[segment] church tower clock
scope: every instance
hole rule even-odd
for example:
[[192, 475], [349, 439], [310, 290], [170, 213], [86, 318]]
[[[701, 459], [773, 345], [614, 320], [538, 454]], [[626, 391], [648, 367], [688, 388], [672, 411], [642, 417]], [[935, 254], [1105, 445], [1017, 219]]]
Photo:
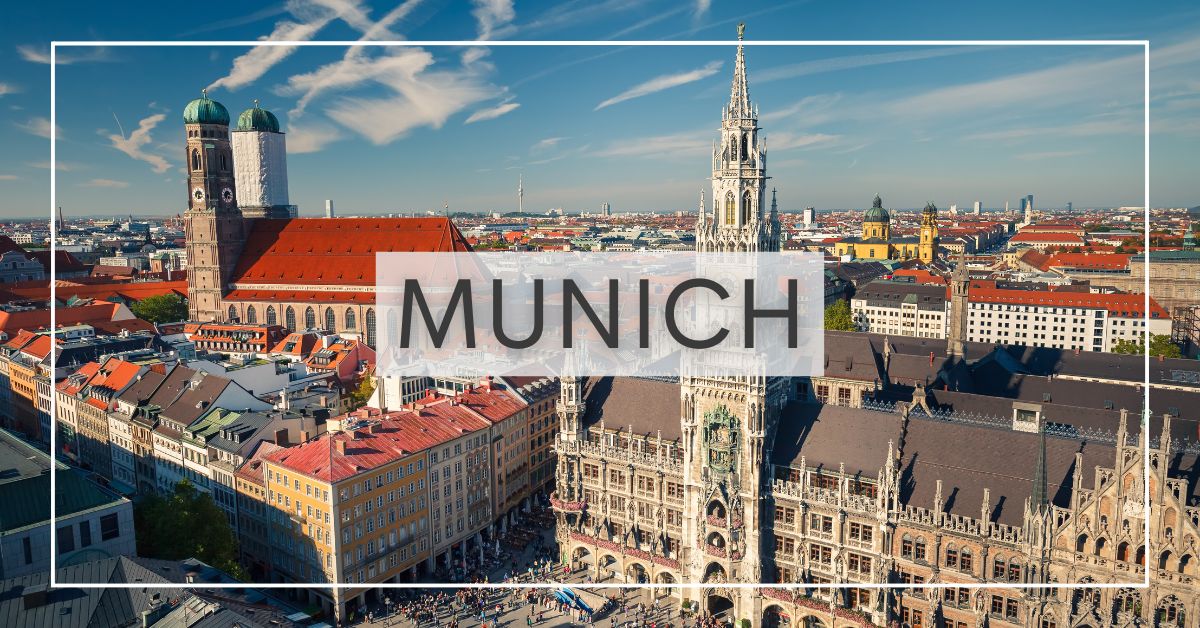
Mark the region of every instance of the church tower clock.
[[222, 297], [245, 239], [245, 222], [237, 204], [233, 157], [230, 140], [229, 115], [225, 107], [202, 92], [202, 97], [188, 103], [184, 110], [188, 206], [185, 216], [185, 232], [188, 261], [189, 318], [195, 321], [223, 321], [228, 318], [222, 308]]
[[[770, 524], [772, 510], [763, 496], [763, 486], [770, 482], [767, 457], [786, 392], [784, 379], [755, 374], [733, 377], [696, 376], [684, 373], [681, 378], [685, 500], [681, 568], [685, 582], [707, 584], [700, 594], [701, 611], [716, 613], [731, 608], [736, 616], [753, 616], [754, 591], [724, 586], [728, 583], [759, 583], [770, 579], [769, 544], [759, 533]], [[729, 104], [723, 109], [720, 142], [713, 152], [712, 215], [701, 205], [696, 230], [696, 246], [699, 253], [767, 253], [780, 251], [780, 230], [774, 194], [767, 210], [766, 143], [757, 124], [757, 109], [750, 100], [743, 45], [744, 25], [739, 25], [739, 41]]]

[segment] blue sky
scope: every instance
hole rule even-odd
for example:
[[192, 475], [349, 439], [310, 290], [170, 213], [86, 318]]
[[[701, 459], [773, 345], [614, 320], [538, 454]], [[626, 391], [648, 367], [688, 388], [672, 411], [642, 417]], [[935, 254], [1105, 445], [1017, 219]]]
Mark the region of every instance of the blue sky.
[[[331, 197], [343, 214], [417, 211], [514, 209], [518, 174], [525, 176], [526, 209], [596, 210], [606, 200], [618, 211], [692, 209], [709, 173], [709, 154], [732, 73], [734, 47], [473, 47], [312, 48], [155, 47], [62, 49], [58, 68], [59, 200], [67, 214], [175, 214], [184, 208], [181, 108], [204, 87], [236, 115], [256, 98], [279, 116], [288, 135], [290, 195], [303, 214], [318, 215]], [[1195, 166], [1200, 127], [1200, 9], [1187, 2], [1134, 3], [1104, 1], [1087, 4], [1031, 2], [992, 3], [698, 2], [443, 0], [301, 0], [257, 4], [211, 0], [205, 3], [57, 3], [51, 13], [30, 2], [11, 6], [0, 43], [0, 217], [46, 215], [49, 204], [49, 40], [460, 39], [561, 40], [734, 40], [737, 21], [747, 22], [747, 39], [1150, 39], [1152, 48], [1152, 205], [1196, 205]], [[889, 207], [983, 203], [994, 208], [1032, 192], [1039, 206], [1140, 206], [1143, 186], [1141, 49], [1108, 47], [940, 48], [930, 46], [870, 47], [747, 47], [751, 95], [759, 106], [769, 150], [768, 166], [782, 209], [863, 207], [877, 191]]]

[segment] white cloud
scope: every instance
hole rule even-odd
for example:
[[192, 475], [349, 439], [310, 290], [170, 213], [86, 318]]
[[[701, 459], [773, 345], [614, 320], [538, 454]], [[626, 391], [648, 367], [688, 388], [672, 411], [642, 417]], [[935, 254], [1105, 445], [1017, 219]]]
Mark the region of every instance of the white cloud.
[[[76, 170], [80, 168], [80, 164], [69, 162], [65, 162], [61, 160], [56, 160], [55, 166], [57, 171], [67, 172]], [[45, 169], [50, 169], [50, 162], [46, 161], [42, 161], [38, 162], [29, 162], [27, 165], [34, 168]]]
[[789, 65], [770, 67], [755, 71], [751, 76], [752, 82], [758, 84], [787, 79], [819, 73], [852, 69], [893, 63], [928, 59], [980, 51], [988, 48], [980, 46], [952, 46], [937, 48], [857, 55], [852, 55], [813, 60]]
[[548, 137], [536, 142], [530, 149], [531, 152], [538, 152], [556, 147], [560, 142], [569, 138], [563, 137]]
[[[56, 61], [58, 65], [67, 65], [79, 63], [106, 61], [111, 59], [107, 48], [97, 47], [93, 48], [73, 48], [67, 49], [59, 48], [56, 53]], [[34, 63], [49, 64], [50, 60], [49, 46], [43, 48], [31, 45], [17, 45], [17, 52], [23, 60]]]
[[11, 181], [20, 180], [20, 176], [9, 174], [0, 174], [0, 181]]
[[170, 164], [162, 155], [146, 152], [145, 147], [152, 142], [151, 132], [167, 116], [161, 112], [142, 119], [139, 123], [138, 128], [131, 132], [127, 138], [120, 133], [107, 135], [112, 147], [132, 158], [148, 163], [155, 173], [163, 173], [170, 169]]
[[[23, 123], [16, 123], [17, 127], [33, 135], [47, 139], [51, 137], [51, 125], [49, 119], [42, 117], [34, 117]], [[55, 129], [57, 137], [61, 139], [62, 135], [62, 129]]]
[[702, 16], [708, 12], [711, 7], [712, 1], [710, 0], [695, 0], [695, 14], [697, 17]]
[[1087, 120], [1068, 124], [1045, 127], [1023, 127], [981, 132], [966, 136], [964, 139], [970, 141], [1010, 141], [1038, 137], [1054, 136], [1059, 137], [1082, 137], [1131, 133], [1140, 134], [1144, 132], [1142, 116], [1138, 113], [1114, 118]]
[[470, 72], [429, 70], [435, 59], [426, 50], [407, 48], [394, 48], [385, 56], [375, 60], [364, 60], [364, 68], [369, 78], [387, 88], [392, 93], [381, 97], [344, 97], [333, 103], [326, 112], [331, 119], [357, 132], [376, 145], [386, 144], [404, 135], [413, 128], [421, 126], [440, 128], [450, 116], [473, 104], [494, 97], [495, 90]]
[[10, 83], [0, 82], [0, 96], [16, 93], [20, 91], [18, 87]]
[[648, 80], [598, 104], [594, 110], [598, 110], [622, 102], [693, 82], [704, 79], [716, 73], [722, 65], [722, 61], [713, 61], [701, 68], [686, 72], [664, 75]]
[[95, 178], [78, 185], [85, 187], [104, 188], [121, 189], [129, 187], [129, 182], [103, 178]]
[[342, 139], [342, 133], [330, 124], [305, 122], [301, 124], [291, 123], [287, 130], [287, 153], [298, 154], [318, 152], [331, 143]]
[[767, 144], [769, 149], [773, 151], [781, 151], [799, 148], [816, 147], [822, 145], [826, 145], [839, 140], [841, 136], [821, 133], [801, 133], [777, 132], [767, 136]]
[[705, 154], [711, 150], [711, 141], [706, 138], [706, 129], [697, 131], [634, 139], [619, 140], [611, 142], [605, 147], [593, 153], [597, 156], [608, 157], [651, 157], [656, 156], [681, 157], [692, 159]]
[[[259, 79], [271, 68], [295, 52], [297, 46], [258, 46], [235, 59], [229, 74], [212, 82], [208, 89], [224, 88], [232, 90], [238, 89]], [[309, 40], [320, 30], [334, 19], [331, 15], [308, 23], [300, 23], [285, 21], [278, 23], [272, 33], [264, 39], [268, 40], [299, 41]]]
[[470, 124], [476, 122], [494, 119], [504, 115], [514, 110], [520, 106], [519, 103], [511, 102], [500, 104], [496, 106], [479, 110], [474, 112], [465, 120], [464, 124]]
[[880, 107], [883, 111], [901, 116], [937, 118], [960, 113], [977, 113], [984, 110], [1010, 110], [1014, 108], [1050, 108], [1095, 100], [1097, 93], [1122, 102], [1142, 99], [1143, 58], [1140, 52], [1109, 59], [1072, 62], [1023, 73], [969, 83], [927, 90], [913, 96], [892, 101]]
[[1053, 151], [1037, 152], [1021, 154], [1016, 156], [1018, 159], [1030, 161], [1037, 160], [1054, 159], [1058, 159], [1076, 156], [1086, 153], [1082, 150], [1065, 150], [1063, 151]]
[[503, 35], [508, 34], [513, 30], [510, 24], [516, 16], [512, 0], [471, 0], [474, 7], [472, 14], [478, 22], [478, 36], [480, 40], [492, 39], [496, 34]]
[[777, 110], [761, 114], [759, 120], [766, 122], [795, 117], [801, 118], [804, 123], [813, 124], [828, 121], [836, 109], [837, 104], [842, 100], [842, 93], [833, 93], [831, 94], [818, 94], [805, 97], [793, 105]]

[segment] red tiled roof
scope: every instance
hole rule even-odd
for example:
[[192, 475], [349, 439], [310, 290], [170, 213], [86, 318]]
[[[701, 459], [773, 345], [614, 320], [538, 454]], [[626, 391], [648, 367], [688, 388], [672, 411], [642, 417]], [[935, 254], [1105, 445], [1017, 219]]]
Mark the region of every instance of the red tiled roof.
[[[1145, 300], [1143, 294], [1105, 294], [1077, 292], [1033, 290], [1018, 290], [976, 287], [972, 286], [968, 293], [969, 300], [973, 302], [1094, 309], [1106, 309], [1110, 315], [1131, 318], [1145, 318]], [[1150, 310], [1154, 318], [1168, 318], [1168, 313], [1151, 297]]]
[[1069, 253], [1061, 252], [1053, 255], [1048, 262], [1048, 267], [1061, 267], [1118, 270], [1128, 269], [1129, 265], [1130, 254], [1104, 253]]
[[[372, 291], [354, 292], [332, 291], [265, 290], [253, 289], [236, 289], [229, 292], [222, 300], [229, 301], [250, 301], [254, 302], [271, 301], [287, 302], [348, 303], [374, 304], [376, 294]], [[371, 263], [371, 275], [373, 282], [374, 262], [372, 259]]]
[[[368, 428], [325, 434], [306, 443], [267, 454], [266, 459], [285, 468], [327, 482], [339, 482], [460, 437], [470, 432], [488, 428], [488, 423], [463, 406], [444, 403], [417, 410], [404, 410], [383, 414], [377, 409], [364, 409], [346, 416], [362, 418], [373, 422]], [[336, 453], [336, 445], [339, 441], [345, 443], [345, 454]]]
[[233, 275], [233, 282], [250, 284], [375, 285], [375, 252], [417, 252], [468, 251], [470, 246], [448, 218], [427, 218], [266, 219], [254, 222]]
[[[88, 298], [98, 300], [107, 300], [115, 296], [131, 301], [138, 301], [148, 297], [169, 294], [176, 294], [183, 297], [187, 296], [187, 281], [143, 282], [139, 283], [121, 282], [109, 282], [81, 285], [73, 282], [59, 281], [56, 285], [56, 298], [60, 301], [65, 301], [73, 297], [80, 299]], [[47, 300], [50, 296], [50, 289], [48, 285], [32, 287], [15, 287], [10, 290], [16, 294], [28, 299]]]
[[892, 275], [896, 277], [913, 277], [916, 283], [946, 285], [948, 282], [946, 278], [941, 276], [935, 275], [929, 271], [924, 269], [898, 269]]
[[1022, 231], [1012, 238], [1011, 242], [1017, 243], [1026, 242], [1044, 242], [1074, 244], [1080, 245], [1084, 244], [1083, 238], [1078, 235], [1072, 233], [1052, 232], [1028, 232]]
[[[90, 324], [112, 321], [121, 305], [116, 303], [101, 302], [82, 306], [56, 308], [56, 324], [61, 325]], [[50, 323], [50, 311], [47, 307], [39, 309], [14, 312], [6, 312], [0, 311], [0, 330], [12, 334], [21, 329], [31, 330], [46, 329]]]

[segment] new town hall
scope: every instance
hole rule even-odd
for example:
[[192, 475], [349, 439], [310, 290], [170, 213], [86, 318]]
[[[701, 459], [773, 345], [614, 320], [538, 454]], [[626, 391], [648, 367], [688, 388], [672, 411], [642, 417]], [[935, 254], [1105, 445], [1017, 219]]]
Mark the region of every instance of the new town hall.
[[[950, 342], [828, 332], [824, 375], [799, 380], [682, 378], [677, 382], [630, 378], [563, 378], [556, 489], [557, 535], [563, 557], [589, 569], [598, 581], [704, 584], [700, 587], [663, 587], [703, 610], [767, 626], [802, 625], [806, 628], [903, 624], [913, 626], [1194, 626], [1200, 613], [1197, 573], [1200, 513], [1197, 503], [1196, 388], [1180, 384], [1187, 377], [1161, 368], [1153, 377], [1150, 417], [1139, 421], [1144, 376], [1141, 357], [963, 343], [963, 325], [952, 325]], [[779, 251], [779, 228], [774, 199], [767, 205], [766, 151], [748, 93], [744, 52], [739, 45], [730, 100], [723, 113], [720, 147], [713, 157], [712, 213], [701, 207], [697, 228], [698, 251]], [[961, 314], [967, 282], [956, 275], [951, 299]], [[937, 584], [939, 588], [868, 588], [858, 583]], [[1144, 486], [1145, 433], [1151, 438], [1149, 486]], [[1147, 545], [1144, 492], [1148, 488], [1152, 509]], [[806, 583], [810, 588], [772, 588], [772, 583]], [[1032, 588], [1047, 584], [1080, 585], [1075, 588]], [[852, 583], [849, 588], [819, 588], [828, 583]], [[1136, 589], [1149, 570], [1151, 587]]]
[[[555, 507], [561, 555], [602, 580], [666, 585], [661, 590], [705, 610], [762, 625], [821, 627], [884, 625], [975, 627], [1194, 626], [1200, 614], [1200, 517], [1199, 374], [1193, 363], [1173, 360], [1151, 364], [1149, 409], [1143, 418], [1146, 374], [1142, 357], [964, 342], [965, 276], [952, 280], [949, 341], [855, 333], [827, 333], [823, 375], [799, 379], [709, 379], [565, 378], [560, 389]], [[187, 107], [189, 302], [193, 319], [279, 324], [291, 330], [319, 327], [375, 343], [374, 254], [381, 251], [462, 251], [470, 247], [446, 219], [298, 219], [288, 203], [283, 138], [274, 116], [256, 108], [243, 113], [230, 140], [228, 112], [205, 96]], [[774, 198], [767, 199], [766, 150], [749, 95], [744, 51], [738, 46], [731, 98], [723, 114], [720, 148], [713, 154], [712, 207], [699, 213], [697, 247], [704, 251], [779, 251], [780, 232]], [[852, 585], [884, 583], [905, 587], [888, 589]], [[797, 588], [771, 587], [782, 582], [808, 585]], [[1134, 587], [1149, 575], [1150, 588]]]

